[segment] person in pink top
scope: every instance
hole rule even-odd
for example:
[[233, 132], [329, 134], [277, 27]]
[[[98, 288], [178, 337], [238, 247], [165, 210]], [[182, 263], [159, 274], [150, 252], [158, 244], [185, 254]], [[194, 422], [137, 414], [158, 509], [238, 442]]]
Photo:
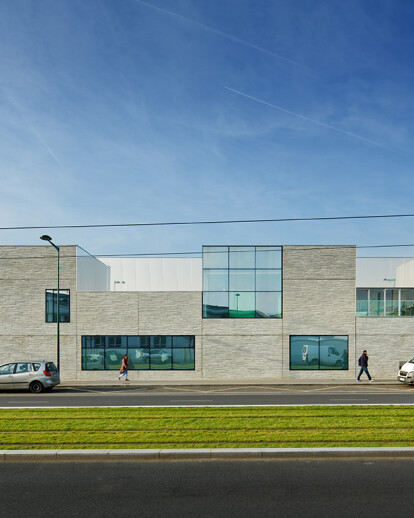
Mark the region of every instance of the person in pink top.
[[123, 357], [119, 377], [118, 376], [119, 381], [125, 374], [125, 381], [129, 381], [128, 376], [128, 356], [125, 354]]

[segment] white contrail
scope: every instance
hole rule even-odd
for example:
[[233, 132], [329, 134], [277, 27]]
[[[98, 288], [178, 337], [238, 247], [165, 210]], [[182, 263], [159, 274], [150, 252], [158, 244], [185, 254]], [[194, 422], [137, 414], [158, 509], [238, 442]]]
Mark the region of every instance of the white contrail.
[[283, 112], [324, 127], [346, 135], [385, 149], [390, 150], [390, 149], [382, 144], [351, 132], [346, 131], [331, 125], [322, 122], [288, 110], [281, 107], [277, 105], [273, 104], [239, 91], [226, 86], [225, 88], [230, 91], [254, 101]]
[[8, 98], [10, 102], [14, 107], [28, 128], [48, 152], [61, 168], [63, 168], [63, 164], [57, 157], [50, 147], [46, 143], [36, 130], [30, 125], [23, 113], [23, 111], [15, 99], [9, 94], [6, 91], [5, 93]]
[[205, 30], [221, 36], [227, 39], [243, 45], [281, 60], [299, 67], [310, 72], [314, 72], [314, 70], [296, 61], [290, 59], [246, 41], [201, 23], [170, 11], [148, 3], [141, 0], [134, 0], [135, 2], [163, 13], [180, 20], [197, 26]]

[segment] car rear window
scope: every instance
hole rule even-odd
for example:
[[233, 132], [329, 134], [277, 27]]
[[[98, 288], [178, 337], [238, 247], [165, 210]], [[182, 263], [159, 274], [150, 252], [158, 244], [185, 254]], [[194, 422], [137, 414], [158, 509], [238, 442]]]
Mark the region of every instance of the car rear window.
[[47, 363], [46, 364], [46, 370], [49, 372], [53, 371], [57, 371], [57, 369], [54, 363], [53, 362], [49, 362]]

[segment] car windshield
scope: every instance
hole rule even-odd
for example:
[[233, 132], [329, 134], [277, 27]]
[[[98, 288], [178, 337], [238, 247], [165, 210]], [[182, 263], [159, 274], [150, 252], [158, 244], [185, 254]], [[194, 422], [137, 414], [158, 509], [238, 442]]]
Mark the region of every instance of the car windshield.
[[414, 363], [414, 357], [412, 359], [411, 357], [411, 361], [410, 359], [408, 363]]
[[53, 371], [57, 371], [57, 368], [53, 362], [50, 362], [46, 363], [46, 370], [49, 372]]

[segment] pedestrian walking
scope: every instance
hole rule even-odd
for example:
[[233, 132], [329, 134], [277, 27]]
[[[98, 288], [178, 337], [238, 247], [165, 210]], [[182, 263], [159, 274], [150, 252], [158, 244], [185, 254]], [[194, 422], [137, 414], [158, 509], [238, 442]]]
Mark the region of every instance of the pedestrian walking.
[[363, 372], [365, 372], [370, 382], [374, 381], [370, 375], [369, 371], [368, 370], [368, 359], [367, 350], [364, 350], [362, 354], [358, 360], [358, 364], [360, 367], [360, 371], [357, 378], [357, 381], [360, 382], [361, 380], [360, 378]]
[[129, 381], [128, 376], [128, 357], [125, 353], [122, 360], [122, 362], [120, 372], [118, 379], [121, 380], [121, 379], [125, 374], [125, 381]]

